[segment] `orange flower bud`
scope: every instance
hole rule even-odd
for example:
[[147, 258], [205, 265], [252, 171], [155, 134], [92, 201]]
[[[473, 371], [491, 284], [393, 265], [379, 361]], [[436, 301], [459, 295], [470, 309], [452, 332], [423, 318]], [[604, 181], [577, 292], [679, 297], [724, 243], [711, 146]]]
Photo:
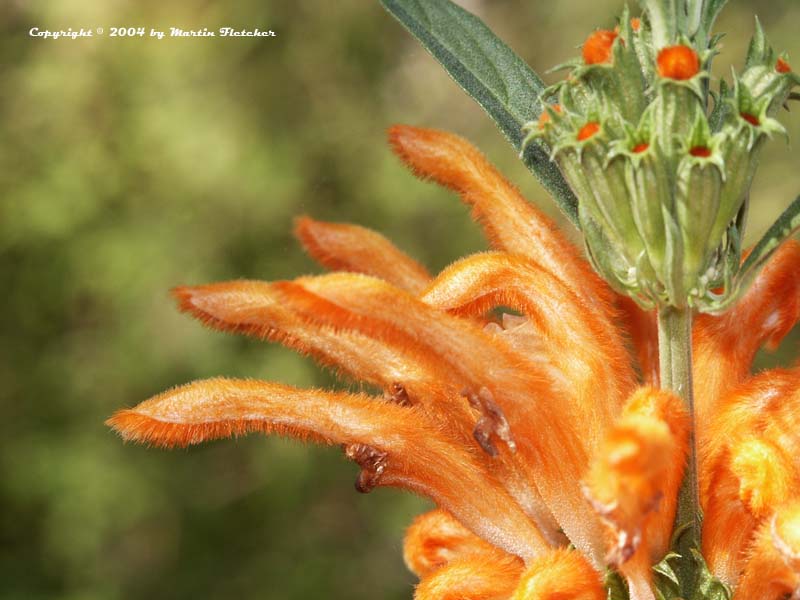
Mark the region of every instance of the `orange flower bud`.
[[639, 31], [641, 27], [641, 19], [639, 18], [632, 18], [630, 22], [632, 30], [635, 32]]
[[657, 59], [658, 72], [661, 77], [677, 80], [688, 80], [695, 76], [700, 70], [700, 61], [698, 55], [692, 48], [682, 45], [678, 45], [665, 48], [659, 52]]
[[595, 122], [589, 122], [580, 129], [577, 136], [578, 141], [584, 141], [590, 138], [596, 134], [600, 129], [600, 125]]
[[[551, 117], [547, 110], [544, 110], [540, 116], [538, 121], [540, 129], [544, 129], [547, 123], [551, 122]], [[563, 112], [559, 104], [555, 104], [550, 107], [556, 112], [559, 113]]]
[[583, 58], [586, 65], [609, 63], [611, 62], [611, 55], [613, 43], [617, 37], [617, 33], [609, 30], [597, 30], [588, 37], [583, 46]]
[[649, 143], [640, 143], [636, 145], [635, 145], [633, 149], [634, 154], [635, 153], [641, 153], [645, 151], [649, 148]]
[[760, 126], [760, 122], [759, 118], [753, 115], [746, 113], [741, 113], [740, 116], [746, 121], [752, 125], [757, 127]]
[[710, 157], [712, 153], [708, 147], [702, 146], [696, 146], [691, 148], [689, 152], [691, 156], [706, 158]]
[[789, 73], [792, 69], [788, 62], [781, 58], [776, 61], [775, 69], [778, 73], [785, 74]]

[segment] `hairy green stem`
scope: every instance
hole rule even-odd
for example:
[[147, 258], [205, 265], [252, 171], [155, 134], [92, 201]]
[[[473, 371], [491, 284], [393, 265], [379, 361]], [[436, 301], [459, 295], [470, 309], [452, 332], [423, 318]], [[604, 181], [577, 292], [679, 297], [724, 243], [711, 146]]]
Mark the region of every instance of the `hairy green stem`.
[[695, 561], [691, 550], [700, 550], [701, 514], [699, 502], [696, 449], [696, 437], [694, 431], [694, 411], [692, 369], [692, 313], [690, 308], [679, 309], [665, 306], [658, 311], [658, 327], [660, 382], [662, 388], [672, 390], [683, 399], [691, 416], [692, 422], [689, 444], [690, 450], [687, 465], [679, 495], [675, 526], [683, 532], [678, 538], [677, 551], [681, 556], [677, 571], [684, 597], [690, 597], [695, 583]]

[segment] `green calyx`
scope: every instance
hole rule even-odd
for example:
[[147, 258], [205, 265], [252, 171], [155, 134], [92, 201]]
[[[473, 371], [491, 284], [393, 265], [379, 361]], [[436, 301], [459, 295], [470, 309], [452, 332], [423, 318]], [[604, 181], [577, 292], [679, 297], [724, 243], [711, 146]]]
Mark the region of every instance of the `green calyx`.
[[710, 92], [708, 71], [719, 38], [710, 36], [710, 26], [722, 3], [700, 3], [697, 14], [670, 10], [671, 2], [642, 0], [647, 13], [634, 27], [626, 9], [615, 32], [599, 32], [587, 41], [582, 57], [560, 66], [570, 71], [566, 79], [542, 93], [544, 118], [525, 124], [522, 148], [538, 143], [547, 148], [578, 201], [578, 219], [593, 266], [615, 289], [632, 297], [641, 307], [692, 307], [704, 312], [717, 312], [743, 291], [740, 273], [741, 247], [750, 190], [762, 144], [775, 134], [786, 131], [773, 116], [788, 100], [800, 79], [789, 69], [787, 60], [773, 52], [758, 22], [743, 74], [734, 76], [732, 87], [722, 81], [718, 93]]

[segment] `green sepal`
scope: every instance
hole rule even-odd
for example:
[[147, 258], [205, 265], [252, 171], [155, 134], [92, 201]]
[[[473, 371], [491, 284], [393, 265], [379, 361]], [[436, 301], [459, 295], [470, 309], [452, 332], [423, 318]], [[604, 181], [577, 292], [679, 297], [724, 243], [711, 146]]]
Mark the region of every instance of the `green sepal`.
[[646, 106], [643, 91], [646, 86], [638, 56], [632, 41], [634, 36], [630, 23], [629, 12], [626, 6], [623, 12], [620, 24], [620, 32], [614, 41], [611, 50], [613, 59], [610, 63], [587, 65], [582, 65], [572, 73], [573, 77], [585, 82], [588, 86], [602, 102], [606, 114], [621, 117], [623, 121], [637, 123]]
[[680, 555], [674, 552], [670, 552], [658, 563], [652, 567], [654, 574], [654, 591], [658, 600], [674, 600], [680, 597], [680, 583], [677, 575], [669, 561], [679, 559]]
[[604, 572], [604, 580], [603, 582], [607, 592], [606, 600], [629, 600], [629, 593], [625, 579], [617, 572], [609, 568]]
[[711, 574], [701, 553], [697, 549], [692, 549], [692, 553], [696, 568], [696, 581], [694, 587], [694, 591], [689, 600], [731, 600], [732, 593], [730, 588]]
[[773, 49], [770, 45], [768, 41], [765, 33], [758, 17], [756, 15], [755, 20], [755, 30], [747, 51], [745, 65], [745, 70], [758, 65], [774, 64], [777, 58]]
[[647, 14], [652, 32], [653, 46], [658, 49], [671, 45], [677, 40], [680, 31], [681, 19], [684, 8], [682, 0], [638, 0], [643, 10]]
[[[380, 0], [385, 9], [400, 21], [442, 65], [448, 73], [489, 115], [517, 150], [522, 150], [522, 125], [539, 117], [541, 95], [545, 87], [538, 75], [479, 19], [450, 0]], [[525, 147], [521, 159], [553, 197], [568, 218], [577, 225], [577, 200], [556, 166], [550, 161], [548, 150], [534, 143]]]
[[719, 131], [723, 124], [727, 119], [732, 110], [731, 100], [733, 95], [733, 90], [724, 79], [720, 79], [719, 93], [712, 93], [712, 97], [714, 101], [714, 107], [708, 119], [712, 131]]
[[[673, 203], [673, 180], [666, 161], [659, 147], [652, 142], [652, 111], [648, 110], [643, 116], [637, 129], [627, 128], [624, 139], [613, 142], [610, 157], [622, 156], [625, 160], [625, 176], [635, 225], [645, 246], [649, 260], [659, 280], [663, 281], [665, 277], [664, 269], [666, 234], [663, 216], [664, 209], [671, 211]], [[641, 144], [649, 145], [645, 150], [637, 152], [634, 150]]]
[[704, 295], [707, 283], [703, 278], [710, 258], [717, 246], [710, 244], [710, 235], [718, 213], [724, 168], [719, 151], [712, 148], [712, 155], [708, 157], [699, 157], [688, 154], [682, 158], [677, 171], [676, 187], [675, 210], [683, 244], [683, 259], [681, 267], [683, 271], [683, 289], [693, 296]]
[[701, 71], [689, 80], [681, 81], [665, 78], [658, 78], [656, 85], [656, 97], [653, 103], [655, 131], [656, 141], [667, 156], [674, 157], [676, 149], [676, 141], [685, 137], [691, 130], [698, 114], [705, 114], [705, 95], [704, 86], [709, 73]]

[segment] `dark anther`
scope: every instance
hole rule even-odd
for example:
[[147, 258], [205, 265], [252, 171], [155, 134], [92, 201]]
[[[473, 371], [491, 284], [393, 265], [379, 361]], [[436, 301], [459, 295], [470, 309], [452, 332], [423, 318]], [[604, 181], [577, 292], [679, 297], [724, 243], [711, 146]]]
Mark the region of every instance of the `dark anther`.
[[388, 401], [401, 406], [411, 406], [412, 404], [405, 387], [400, 382], [394, 382], [384, 395], [384, 398]]
[[344, 447], [345, 455], [359, 465], [361, 469], [355, 484], [356, 490], [361, 493], [368, 493], [374, 489], [379, 483], [381, 476], [385, 470], [388, 462], [388, 454], [373, 447], [363, 444], [349, 444]]
[[497, 456], [498, 452], [497, 448], [491, 440], [492, 434], [503, 441], [511, 452], [516, 452], [516, 446], [511, 435], [510, 427], [501, 408], [496, 404], [490, 391], [485, 387], [481, 387], [477, 394], [468, 389], [462, 390], [462, 395], [466, 397], [471, 407], [479, 412], [480, 416], [473, 431], [473, 437], [484, 451], [492, 457]]

